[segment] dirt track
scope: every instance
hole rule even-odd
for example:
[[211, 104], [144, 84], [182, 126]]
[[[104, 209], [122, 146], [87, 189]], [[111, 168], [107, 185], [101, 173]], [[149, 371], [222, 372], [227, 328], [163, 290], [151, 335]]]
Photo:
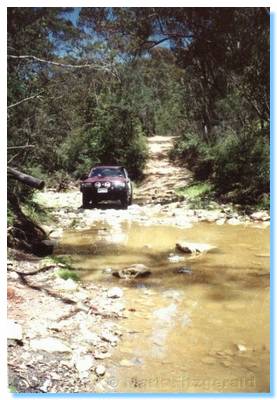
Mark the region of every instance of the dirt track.
[[136, 202], [141, 203], [151, 203], [149, 202], [160, 203], [171, 202], [172, 200], [176, 200], [175, 188], [186, 186], [192, 179], [192, 175], [190, 171], [184, 167], [172, 162], [169, 158], [169, 151], [173, 148], [176, 137], [172, 136], [155, 136], [148, 138], [149, 158], [144, 173], [145, 178], [136, 190], [135, 197]]

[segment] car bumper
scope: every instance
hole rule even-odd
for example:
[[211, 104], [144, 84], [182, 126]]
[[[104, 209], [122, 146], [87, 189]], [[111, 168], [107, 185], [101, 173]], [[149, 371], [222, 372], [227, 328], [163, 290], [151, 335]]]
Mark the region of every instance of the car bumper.
[[119, 200], [123, 198], [124, 196], [128, 195], [128, 191], [124, 188], [109, 188], [107, 192], [103, 193], [99, 193], [96, 188], [80, 188], [81, 192], [87, 196], [90, 200], [100, 201], [109, 200]]

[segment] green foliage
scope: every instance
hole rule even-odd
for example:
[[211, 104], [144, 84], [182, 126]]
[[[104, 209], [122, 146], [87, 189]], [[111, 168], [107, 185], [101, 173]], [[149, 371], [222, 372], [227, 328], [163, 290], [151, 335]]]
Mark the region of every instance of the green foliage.
[[187, 133], [177, 138], [175, 145], [170, 155], [172, 159], [179, 159], [184, 160], [190, 169], [194, 172], [196, 179], [208, 179], [211, 175], [213, 171], [214, 157], [211, 147], [196, 134], [191, 133]]
[[267, 193], [263, 193], [259, 198], [256, 207], [257, 210], [269, 210], [270, 208], [270, 195]]
[[268, 207], [269, 203], [269, 198], [268, 194], [270, 188], [269, 177], [269, 145], [268, 138], [263, 136], [260, 128], [255, 127], [255, 124], [247, 127], [243, 130], [236, 133], [231, 130], [226, 132], [222, 138], [217, 138], [211, 144], [200, 140], [199, 136], [195, 135], [185, 135], [178, 140], [172, 153], [172, 157], [178, 157], [185, 161], [194, 172], [197, 179], [208, 179], [213, 182], [216, 193], [224, 199], [244, 204], [262, 204]]
[[231, 133], [227, 134], [223, 141], [217, 143], [213, 150], [215, 155], [214, 172], [214, 182], [219, 193], [227, 193], [232, 200], [243, 203], [252, 203], [259, 202], [261, 198], [266, 198], [264, 194], [269, 193], [269, 144], [266, 137], [263, 137], [259, 129], [249, 128], [238, 135]]
[[[240, 8], [123, 7], [111, 8], [99, 7], [81, 8], [78, 24], [74, 25], [69, 18], [72, 8], [40, 8], [10, 7], [8, 12], [8, 127], [9, 165], [46, 180], [49, 185], [65, 180], [78, 179], [94, 165], [101, 163], [124, 165], [136, 179], [140, 179], [147, 158], [146, 137], [154, 134], [179, 136], [172, 157], [179, 159], [190, 167], [198, 180], [212, 180], [218, 194], [238, 202], [268, 203], [269, 185], [269, 13], [266, 7]], [[64, 64], [92, 64], [91, 68], [67, 68], [29, 58], [25, 59], [15, 57], [25, 54]], [[32, 196], [32, 191], [20, 184], [9, 183], [9, 191], [17, 192], [24, 201]], [[33, 147], [13, 148], [26, 145]]]
[[32, 199], [27, 199], [24, 203], [22, 210], [26, 216], [27, 216], [33, 221], [39, 225], [42, 224], [48, 224], [52, 222], [53, 222], [51, 214], [48, 212], [43, 208], [36, 202], [32, 201]]
[[71, 229], [75, 228], [78, 224], [79, 221], [77, 220], [79, 219], [73, 218], [69, 226], [70, 230]]
[[63, 268], [72, 269], [72, 260], [70, 256], [59, 256], [54, 255], [46, 257], [45, 257], [43, 261], [45, 263], [61, 264], [65, 267]]
[[197, 182], [199, 183], [195, 183], [192, 185], [187, 186], [183, 188], [179, 188], [175, 191], [179, 194], [181, 194], [188, 198], [192, 200], [198, 198], [203, 198], [203, 196], [209, 195], [213, 190], [213, 188], [211, 184], [207, 182]]
[[64, 268], [60, 268], [56, 273], [56, 275], [60, 278], [65, 280], [70, 279], [74, 280], [75, 281], [79, 281], [80, 279], [80, 278], [79, 274], [75, 271], [71, 269]]
[[7, 224], [8, 226], [12, 226], [15, 220], [15, 216], [12, 210], [8, 207], [7, 210]]
[[79, 281], [80, 277], [77, 271], [75, 271], [72, 265], [72, 260], [70, 256], [58, 256], [52, 255], [54, 256], [45, 257], [43, 261], [44, 264], [47, 264], [52, 263], [61, 266], [56, 272], [55, 270], [55, 275], [59, 277], [64, 280], [71, 279], [75, 281]]
[[191, 185], [187, 186], [183, 188], [179, 188], [176, 190], [176, 194], [184, 196], [188, 201], [191, 208], [194, 207], [206, 207], [209, 201], [213, 199], [214, 197], [214, 188], [213, 186], [210, 182], [207, 181], [203, 182], [197, 182]]

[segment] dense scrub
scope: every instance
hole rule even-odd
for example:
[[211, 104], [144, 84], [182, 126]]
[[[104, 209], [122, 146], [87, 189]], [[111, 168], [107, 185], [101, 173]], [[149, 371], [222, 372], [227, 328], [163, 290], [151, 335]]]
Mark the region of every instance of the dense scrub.
[[[156, 134], [178, 136], [172, 157], [192, 167], [197, 179], [210, 179], [222, 198], [247, 203], [267, 202], [269, 192], [269, 11], [265, 8], [85, 8], [78, 9], [62, 8], [18, 8], [8, 8], [8, 164], [46, 180], [48, 185], [62, 186], [63, 181], [76, 180], [96, 163], [115, 163], [124, 164], [136, 180], [140, 178], [147, 158], [146, 137]], [[11, 182], [8, 190], [19, 193], [22, 199], [27, 198], [30, 191]]]
[[222, 201], [230, 201], [242, 204], [256, 204], [260, 207], [269, 208], [269, 202], [270, 181], [269, 170], [270, 165], [269, 155], [269, 137], [263, 137], [260, 131], [251, 130], [247, 130], [236, 133], [228, 131], [224, 137], [218, 138], [211, 143], [202, 142], [197, 135], [184, 135], [178, 138], [174, 149], [171, 154], [172, 159], [177, 158], [187, 163], [194, 173], [196, 179], [203, 181], [207, 180], [212, 183], [216, 193]]

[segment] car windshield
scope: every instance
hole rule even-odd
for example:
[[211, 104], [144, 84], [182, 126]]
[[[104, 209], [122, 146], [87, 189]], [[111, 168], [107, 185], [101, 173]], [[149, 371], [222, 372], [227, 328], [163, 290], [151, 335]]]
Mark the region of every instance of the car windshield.
[[90, 177], [97, 177], [95, 176], [104, 177], [112, 176], [119, 177], [124, 177], [124, 174], [122, 169], [120, 168], [96, 168], [92, 170], [90, 174]]

